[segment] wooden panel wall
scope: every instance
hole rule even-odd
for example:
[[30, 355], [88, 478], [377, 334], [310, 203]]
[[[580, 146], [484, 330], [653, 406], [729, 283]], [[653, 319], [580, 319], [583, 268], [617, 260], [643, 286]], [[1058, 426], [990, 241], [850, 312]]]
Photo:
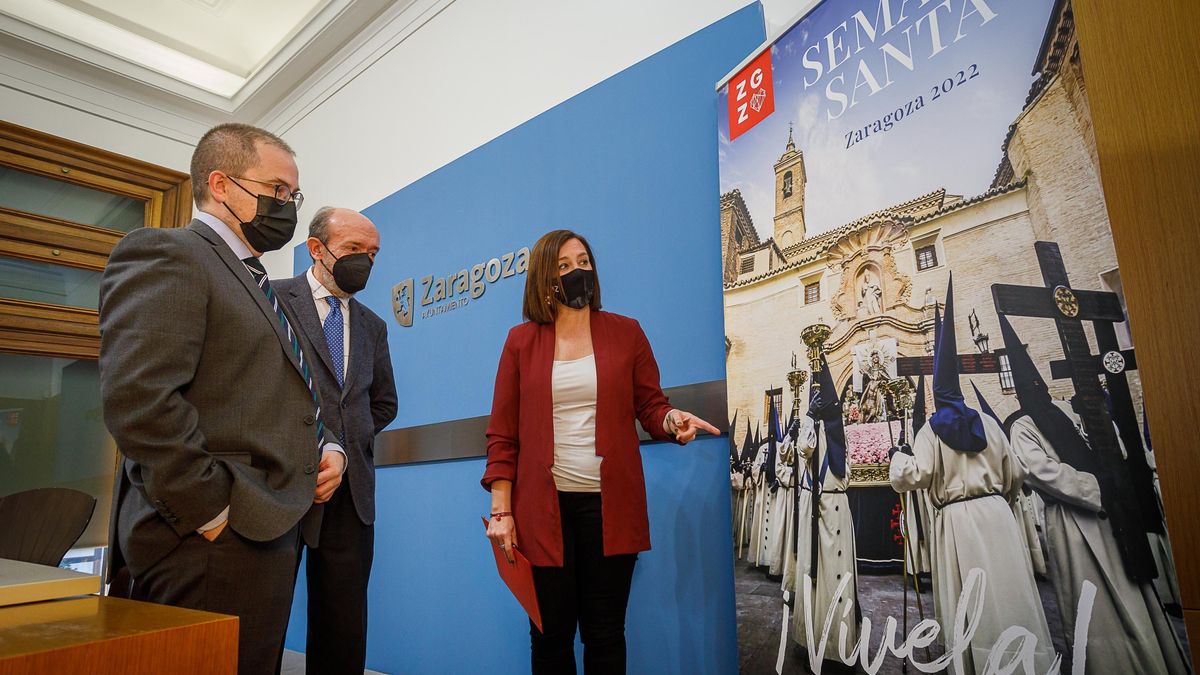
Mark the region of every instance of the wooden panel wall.
[[1200, 3], [1195, 0], [1146, 0], [1135, 3], [1114, 3], [1109, 0], [1072, 0], [1092, 115], [1103, 183], [1144, 386], [1152, 436], [1195, 663], [1200, 643], [1200, 378], [1200, 36]]

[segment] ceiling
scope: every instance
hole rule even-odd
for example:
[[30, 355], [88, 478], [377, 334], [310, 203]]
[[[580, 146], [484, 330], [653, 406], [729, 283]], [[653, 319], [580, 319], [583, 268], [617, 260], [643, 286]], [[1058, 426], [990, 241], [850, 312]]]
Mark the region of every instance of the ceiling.
[[64, 56], [81, 69], [75, 79], [102, 82], [115, 76], [133, 84], [226, 113], [235, 113], [268, 89], [272, 103], [301, 82], [384, 13], [401, 11], [415, 0], [139, 0], [4, 0], [0, 5], [0, 45], [26, 63], [47, 58], [47, 70], [61, 75]]

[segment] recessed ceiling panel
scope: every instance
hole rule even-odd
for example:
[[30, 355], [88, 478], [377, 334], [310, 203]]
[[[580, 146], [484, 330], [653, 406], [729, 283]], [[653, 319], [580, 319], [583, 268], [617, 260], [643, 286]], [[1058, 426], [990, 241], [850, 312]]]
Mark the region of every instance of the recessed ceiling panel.
[[267, 62], [333, 0], [6, 0], [0, 11], [20, 21], [224, 97], [234, 97]]

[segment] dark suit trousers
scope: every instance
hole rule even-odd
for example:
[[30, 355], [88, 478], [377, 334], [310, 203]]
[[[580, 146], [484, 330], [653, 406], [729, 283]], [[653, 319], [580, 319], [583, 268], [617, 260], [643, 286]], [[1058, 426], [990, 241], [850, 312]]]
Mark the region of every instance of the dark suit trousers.
[[132, 599], [239, 616], [238, 675], [268, 675], [279, 672], [283, 647], [293, 596], [298, 548], [298, 529], [294, 527], [280, 538], [267, 542], [258, 542], [245, 539], [228, 526], [213, 543], [198, 534], [188, 536], [171, 552], [134, 581]]
[[622, 674], [626, 672], [625, 617], [637, 555], [633, 554], [604, 556], [600, 493], [575, 493], [559, 492], [564, 551], [564, 567], [533, 567], [533, 578], [544, 630], [540, 631], [530, 622], [531, 646], [531, 670], [534, 675], [575, 675], [574, 641], [577, 625], [584, 648], [584, 670], [587, 675]]
[[308, 598], [308, 626], [306, 650], [306, 672], [311, 675], [346, 673], [361, 675], [365, 667], [367, 623], [367, 587], [373, 559], [374, 525], [364, 525], [356, 513], [348, 481], [344, 481], [324, 507], [318, 548], [306, 548], [305, 555]]

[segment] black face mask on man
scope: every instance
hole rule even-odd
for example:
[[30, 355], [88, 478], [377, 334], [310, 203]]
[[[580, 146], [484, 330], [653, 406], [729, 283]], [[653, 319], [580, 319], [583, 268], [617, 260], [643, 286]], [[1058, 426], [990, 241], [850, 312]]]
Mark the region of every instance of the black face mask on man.
[[334, 255], [325, 243], [321, 242], [322, 246], [335, 261], [331, 268], [322, 264], [332, 275], [335, 283], [344, 293], [353, 294], [363, 289], [367, 284], [373, 263], [369, 253], [359, 253], [344, 255], [340, 257]]
[[293, 238], [297, 222], [297, 216], [295, 204], [292, 200], [280, 205], [272, 195], [255, 195], [230, 177], [231, 182], [248, 193], [257, 197], [257, 208], [255, 217], [250, 221], [244, 221], [225, 203], [225, 207], [237, 219], [248, 244], [257, 252], [263, 253], [280, 249]]
[[568, 307], [575, 309], [580, 309], [591, 304], [595, 290], [595, 271], [590, 269], [577, 268], [560, 277], [556, 297], [559, 302]]

